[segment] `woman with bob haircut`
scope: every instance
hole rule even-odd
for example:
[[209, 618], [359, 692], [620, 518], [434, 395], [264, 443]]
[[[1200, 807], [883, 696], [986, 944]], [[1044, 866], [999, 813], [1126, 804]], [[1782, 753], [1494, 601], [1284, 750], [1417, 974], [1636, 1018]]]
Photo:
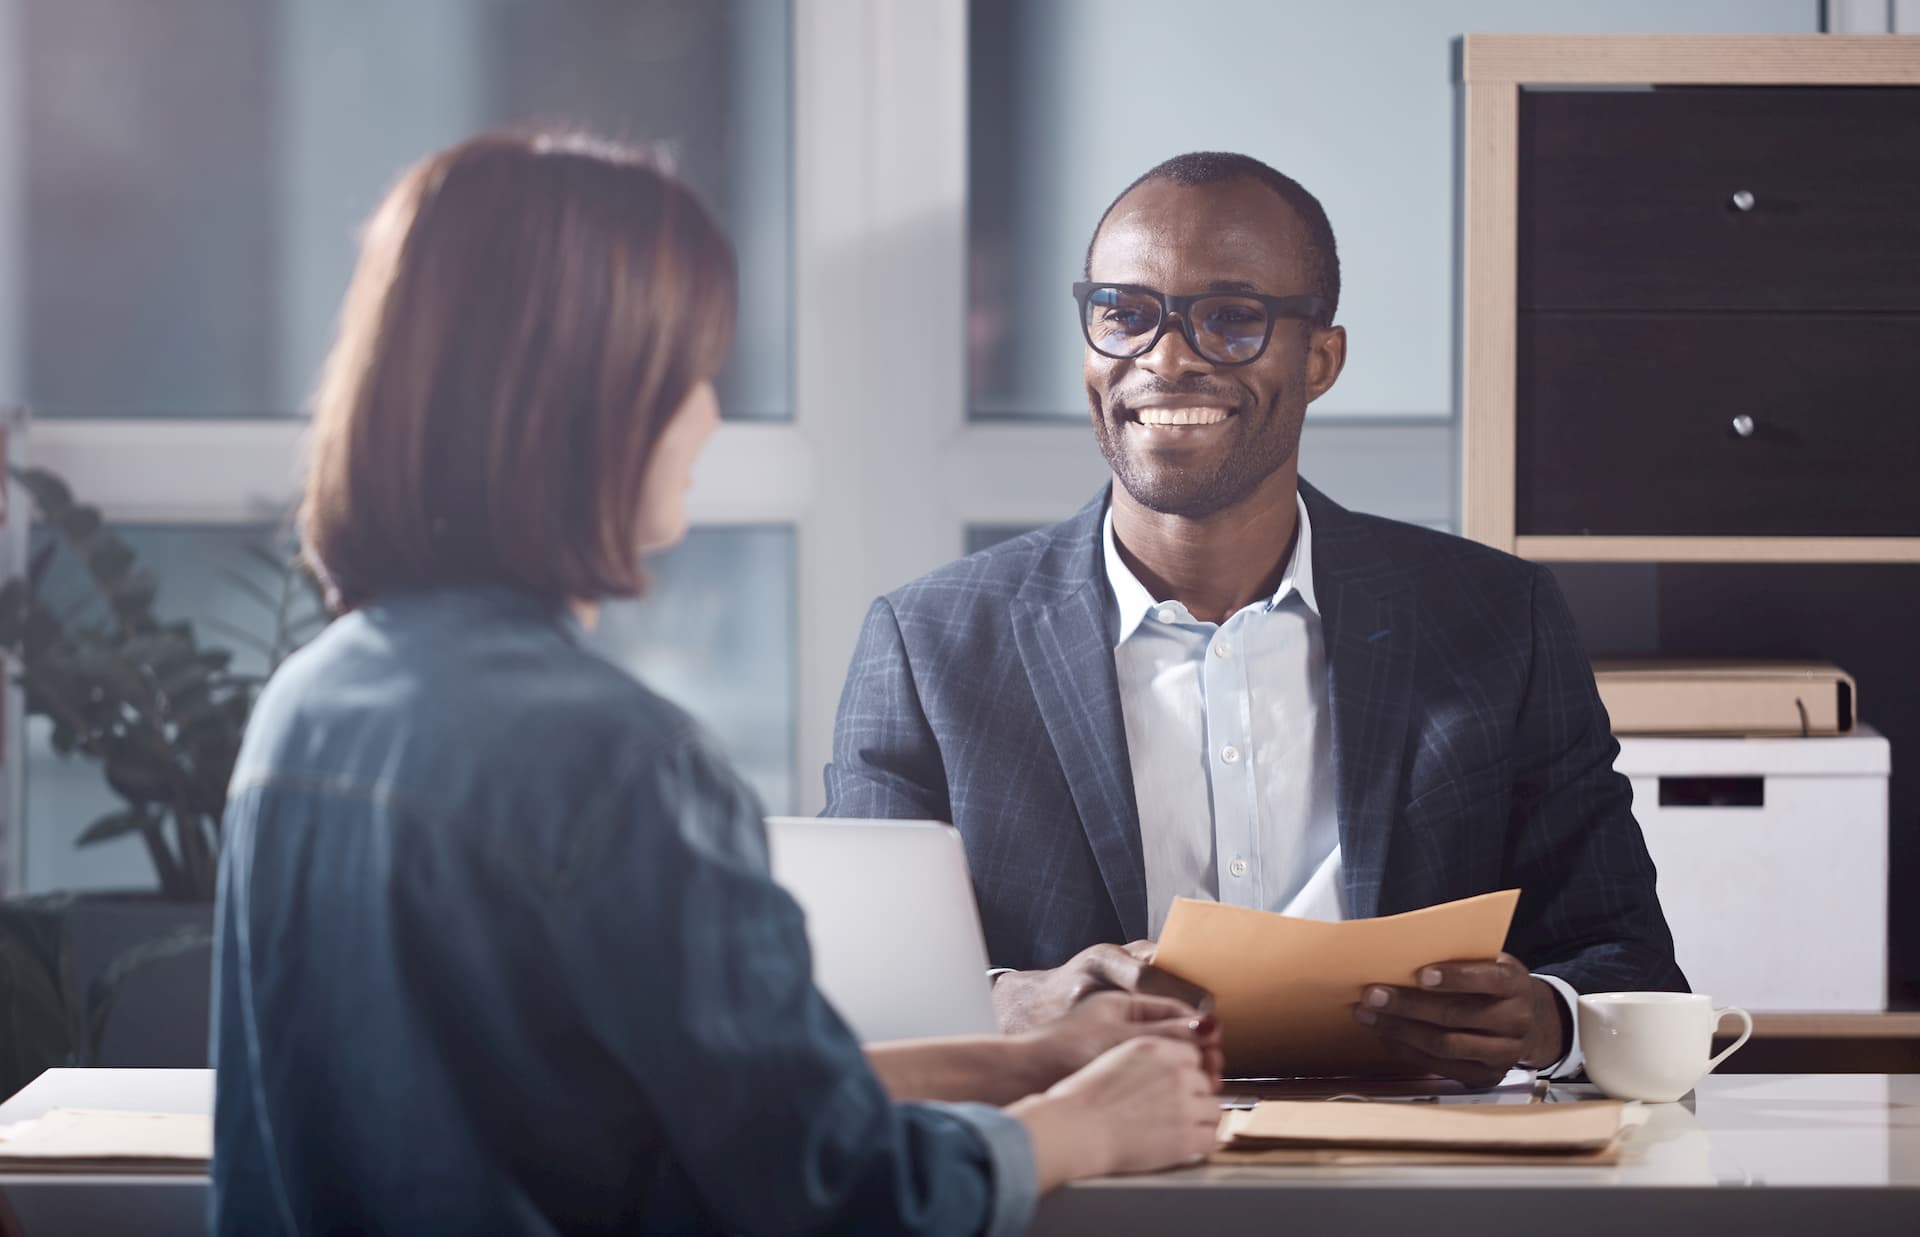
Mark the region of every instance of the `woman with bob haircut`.
[[761, 807], [692, 720], [582, 645], [600, 599], [642, 594], [644, 556], [681, 538], [692, 463], [719, 419], [712, 379], [729, 348], [736, 293], [730, 244], [692, 192], [641, 154], [584, 138], [503, 134], [476, 138], [413, 166], [371, 217], [319, 393], [300, 532], [338, 620], [281, 668], [259, 698], [231, 784], [216, 917], [214, 1231], [226, 1233], [667, 1231], [1004, 1233], [1024, 1228], [1038, 1194], [1072, 1178], [1182, 1164], [1213, 1146], [1218, 1030], [1166, 999], [1100, 993], [1041, 1033], [862, 1047], [812, 984], [801, 912], [769, 878]]

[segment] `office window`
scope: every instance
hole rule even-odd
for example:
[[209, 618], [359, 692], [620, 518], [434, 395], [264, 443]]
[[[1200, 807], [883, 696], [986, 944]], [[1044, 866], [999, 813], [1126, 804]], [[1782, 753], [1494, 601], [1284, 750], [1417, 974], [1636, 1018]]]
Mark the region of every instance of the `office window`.
[[299, 412], [314, 380], [351, 267], [356, 227], [407, 163], [478, 130], [529, 122], [580, 126], [664, 148], [721, 214], [738, 245], [744, 287], [736, 360], [721, 380], [727, 414], [740, 420], [790, 417], [791, 16], [782, 0], [405, 0], [8, 0], [20, 6], [14, 32], [21, 103], [20, 390], [0, 389], [0, 403], [20, 398], [41, 417], [275, 417]]
[[[613, 661], [701, 719], [773, 811], [792, 811], [794, 780], [793, 538], [789, 529], [769, 527], [701, 528], [654, 564], [655, 589], [649, 599], [606, 606], [593, 642]], [[158, 584], [155, 607], [165, 621], [191, 620], [202, 648], [228, 648], [240, 673], [260, 674], [267, 669], [282, 575], [258, 557], [261, 549], [284, 554], [290, 543], [271, 526], [233, 527], [133, 526], [117, 530]], [[131, 836], [81, 848], [74, 841], [89, 823], [121, 806], [94, 761], [53, 751], [50, 722], [36, 718], [28, 725], [24, 888], [28, 890], [154, 887], [153, 872], [141, 844]], [[99, 605], [85, 575], [69, 557], [61, 556], [42, 584], [59, 609]], [[289, 613], [297, 621], [319, 616], [307, 594], [296, 588]]]
[[608, 658], [690, 712], [719, 738], [723, 749], [772, 813], [796, 811], [796, 767], [795, 540], [792, 528], [767, 526], [696, 528], [683, 544], [656, 559], [649, 568], [656, 584], [650, 597], [603, 606], [592, 641]]

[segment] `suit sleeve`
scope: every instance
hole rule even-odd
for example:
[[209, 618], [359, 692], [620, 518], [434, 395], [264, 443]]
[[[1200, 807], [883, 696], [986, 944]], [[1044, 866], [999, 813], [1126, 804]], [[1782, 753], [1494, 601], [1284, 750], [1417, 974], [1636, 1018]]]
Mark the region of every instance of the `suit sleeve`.
[[1533, 580], [1531, 667], [1517, 723], [1518, 762], [1509, 850], [1514, 879], [1523, 891], [1510, 938], [1510, 950], [1536, 973], [1558, 976], [1578, 991], [1687, 990], [1676, 962], [1671, 934], [1656, 896], [1656, 871], [1632, 811], [1630, 784], [1614, 767], [1619, 750], [1569, 610], [1552, 575], [1539, 567]]
[[838, 708], [831, 763], [825, 768], [826, 817], [952, 820], [944, 762], [920, 699], [895, 610], [884, 596], [872, 604], [860, 634]]

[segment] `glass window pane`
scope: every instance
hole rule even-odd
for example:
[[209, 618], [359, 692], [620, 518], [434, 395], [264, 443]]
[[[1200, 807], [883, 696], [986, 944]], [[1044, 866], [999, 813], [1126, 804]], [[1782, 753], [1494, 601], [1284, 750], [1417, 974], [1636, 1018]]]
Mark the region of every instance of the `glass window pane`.
[[719, 737], [724, 749], [771, 813], [796, 811], [797, 654], [795, 645], [796, 557], [793, 529], [785, 526], [695, 528], [683, 544], [651, 561], [654, 589], [649, 597], [604, 605], [594, 635], [594, 643], [611, 660], [687, 710]]
[[[1081, 337], [1070, 294], [1100, 212], [1132, 179], [1163, 159], [1192, 150], [1242, 151], [1296, 178], [1323, 201], [1338, 239], [1344, 279], [1339, 318], [1351, 335], [1350, 364], [1335, 388], [1314, 406], [1315, 414], [1446, 416], [1455, 405], [1456, 40], [1463, 31], [1814, 33], [1821, 29], [1821, 6], [1811, 0], [1437, 0], [1389, 4], [1330, 4], [1293, 0], [1223, 0], [1177, 9], [1149, 0], [970, 0], [969, 310], [965, 335], [974, 417], [1086, 417]], [[1199, 62], [1169, 66], [1169, 47], [1205, 47]]]
[[[696, 528], [682, 546], [656, 560], [652, 596], [605, 607], [594, 642], [612, 659], [702, 719], [772, 811], [793, 811], [795, 762], [794, 537], [786, 527]], [[230, 648], [235, 670], [258, 674], [268, 666], [280, 576], [257, 555], [261, 548], [286, 549], [288, 543], [270, 527], [232, 528], [133, 526], [117, 530], [158, 585], [155, 608], [164, 621], [191, 620], [200, 646]], [[90, 822], [121, 807], [95, 761], [56, 753], [49, 721], [35, 717], [27, 725], [25, 890], [154, 888], [156, 877], [140, 842], [128, 836], [80, 848], [75, 841]], [[59, 555], [42, 586], [59, 608], [94, 604], [87, 578], [73, 561]], [[296, 598], [295, 619], [318, 614]], [[35, 529], [36, 546], [45, 544], [47, 530]]]
[[21, 6], [14, 48], [0, 41], [0, 79], [18, 77], [25, 106], [19, 168], [25, 217], [20, 322], [0, 321], [0, 331], [20, 334], [23, 377], [0, 376], [0, 404], [22, 401], [46, 416], [282, 416], [302, 408], [324, 353], [352, 262], [354, 231], [401, 169], [415, 158], [484, 128], [528, 122], [576, 125], [665, 148], [725, 219], [739, 249], [744, 300], [734, 362], [721, 381], [724, 405], [734, 418], [782, 419], [790, 415], [791, 32], [787, 0], [249, 0], [8, 0]]

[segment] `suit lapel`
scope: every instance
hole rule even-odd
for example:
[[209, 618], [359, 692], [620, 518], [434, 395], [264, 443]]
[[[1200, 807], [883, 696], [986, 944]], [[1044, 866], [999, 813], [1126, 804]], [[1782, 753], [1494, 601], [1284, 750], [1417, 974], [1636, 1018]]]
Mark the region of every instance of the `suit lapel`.
[[1146, 886], [1138, 820], [1109, 627], [1108, 595], [1099, 570], [1099, 528], [1105, 509], [1105, 495], [1058, 529], [1054, 543], [1016, 597], [1011, 618], [1015, 643], [1037, 704], [1126, 940], [1143, 939], [1147, 929]]
[[1382, 554], [1365, 524], [1302, 482], [1302, 490], [1313, 523], [1315, 586], [1320, 600], [1328, 661], [1336, 806], [1348, 915], [1356, 919], [1378, 915], [1392, 831], [1398, 817], [1405, 742], [1413, 682], [1416, 614], [1391, 562]]

